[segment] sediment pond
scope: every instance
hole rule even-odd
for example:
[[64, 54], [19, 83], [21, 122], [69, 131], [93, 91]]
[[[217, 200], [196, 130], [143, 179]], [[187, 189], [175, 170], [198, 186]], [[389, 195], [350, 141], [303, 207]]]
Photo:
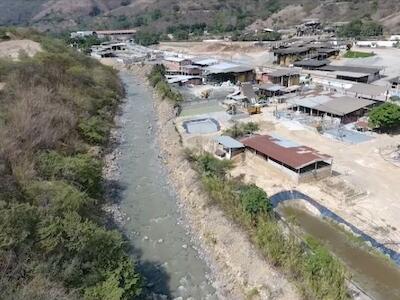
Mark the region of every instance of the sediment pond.
[[208, 280], [210, 269], [201, 257], [183, 224], [175, 196], [168, 183], [166, 171], [162, 163], [156, 137], [156, 121], [153, 106], [152, 92], [146, 87], [140, 79], [133, 77], [129, 72], [121, 72], [120, 75], [125, 85], [127, 94], [120, 121], [121, 142], [119, 146], [120, 155], [118, 162], [120, 173], [120, 207], [125, 216], [124, 230], [127, 236], [132, 242], [134, 250], [139, 262], [139, 268], [148, 280], [152, 295], [151, 299], [171, 299], [183, 297], [179, 299], [216, 299], [215, 290]]
[[321, 241], [331, 251], [341, 260], [345, 263], [352, 275], [353, 280], [369, 295], [375, 299], [380, 300], [396, 300], [400, 299], [400, 269], [387, 259], [380, 254], [369, 251], [368, 247], [354, 237], [337, 227], [339, 225], [334, 225], [318, 216], [311, 213], [295, 204], [280, 204], [278, 209], [286, 218], [290, 218], [306, 233]]

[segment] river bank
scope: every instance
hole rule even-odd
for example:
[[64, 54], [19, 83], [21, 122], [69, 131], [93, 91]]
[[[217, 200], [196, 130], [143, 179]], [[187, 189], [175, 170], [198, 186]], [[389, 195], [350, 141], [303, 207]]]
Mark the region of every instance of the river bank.
[[[251, 299], [295, 299], [299, 298], [294, 286], [285, 279], [283, 275], [269, 265], [261, 256], [244, 233], [238, 227], [225, 217], [222, 211], [215, 207], [208, 204], [208, 196], [202, 191], [197, 175], [186, 160], [183, 151], [183, 147], [180, 143], [180, 137], [174, 125], [175, 112], [170, 102], [161, 100], [154, 92], [154, 106], [158, 121], [157, 136], [163, 162], [168, 169], [168, 179], [178, 195], [177, 201], [187, 228], [199, 245], [212, 270], [214, 282], [219, 299], [243, 299], [247, 297]], [[147, 69], [140, 67], [132, 67], [131, 72], [140, 78], [147, 87], [152, 90], [145, 77]]]

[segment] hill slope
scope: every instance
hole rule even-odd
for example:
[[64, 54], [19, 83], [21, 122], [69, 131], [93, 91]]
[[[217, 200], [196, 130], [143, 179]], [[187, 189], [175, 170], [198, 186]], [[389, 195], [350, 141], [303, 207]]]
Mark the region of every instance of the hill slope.
[[382, 22], [388, 32], [394, 33], [400, 30], [400, 8], [397, 0], [353, 0], [347, 1], [319, 0], [193, 0], [59, 0], [2, 0], [0, 4], [0, 25], [30, 24], [40, 28], [49, 30], [69, 28], [73, 29], [94, 28], [109, 28], [150, 27], [157, 30], [165, 30], [168, 26], [182, 24], [188, 25], [199, 24], [205, 24], [209, 26], [222, 26], [240, 29], [258, 20], [257, 24], [265, 24], [269, 26], [284, 27], [295, 24], [306, 18], [320, 18], [323, 22], [338, 21], [347, 21], [357, 18], [371, 19]]

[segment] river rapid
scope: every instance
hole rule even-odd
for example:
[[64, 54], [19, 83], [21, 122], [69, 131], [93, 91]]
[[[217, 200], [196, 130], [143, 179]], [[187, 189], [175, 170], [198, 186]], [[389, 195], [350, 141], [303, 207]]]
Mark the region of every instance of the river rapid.
[[137, 259], [140, 272], [146, 277], [148, 299], [217, 299], [210, 278], [211, 271], [196, 246], [198, 244], [191, 237], [183, 222], [176, 199], [176, 195], [168, 182], [167, 173], [161, 158], [156, 136], [157, 131], [156, 118], [153, 103], [152, 93], [143, 83], [140, 79], [133, 76], [127, 71], [121, 71], [120, 76], [125, 86], [126, 92], [126, 98], [121, 107], [121, 113], [117, 120], [119, 141], [117, 148], [114, 152], [119, 153], [115, 159], [118, 170], [118, 192], [113, 196], [118, 198], [119, 210], [123, 220], [122, 227], [133, 248], [133, 254]]

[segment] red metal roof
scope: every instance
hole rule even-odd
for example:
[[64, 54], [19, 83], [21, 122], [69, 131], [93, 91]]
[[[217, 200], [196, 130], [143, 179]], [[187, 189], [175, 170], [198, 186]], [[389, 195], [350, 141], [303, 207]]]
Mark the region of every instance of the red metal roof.
[[257, 135], [241, 141], [245, 146], [254, 150], [295, 169], [299, 169], [319, 161], [325, 161], [332, 158], [330, 156], [319, 153], [317, 150], [306, 146], [301, 146], [286, 140], [268, 135]]

